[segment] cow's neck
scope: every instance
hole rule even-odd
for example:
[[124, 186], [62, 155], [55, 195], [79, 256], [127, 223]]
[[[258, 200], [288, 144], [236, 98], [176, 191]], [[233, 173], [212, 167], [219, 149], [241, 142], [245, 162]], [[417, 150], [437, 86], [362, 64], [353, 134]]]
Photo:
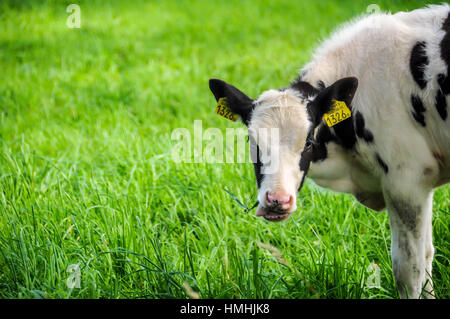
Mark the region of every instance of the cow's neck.
[[308, 174], [308, 177], [312, 179], [321, 186], [329, 188], [336, 191], [347, 192], [352, 192], [353, 190], [352, 183], [350, 178], [349, 150], [343, 145], [339, 141], [333, 131], [324, 124], [320, 124], [314, 131], [314, 153]]

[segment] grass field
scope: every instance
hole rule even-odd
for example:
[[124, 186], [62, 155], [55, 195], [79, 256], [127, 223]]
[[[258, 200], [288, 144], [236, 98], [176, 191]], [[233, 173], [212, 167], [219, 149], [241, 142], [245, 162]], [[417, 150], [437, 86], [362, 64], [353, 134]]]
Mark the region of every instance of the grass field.
[[[81, 7], [81, 29], [70, 29], [66, 25], [68, 1], [6, 1], [0, 3], [0, 228], [0, 298], [188, 298], [184, 283], [203, 298], [398, 298], [390, 261], [390, 233], [387, 212], [377, 213], [358, 204], [351, 196], [324, 191], [309, 181], [299, 197], [300, 210], [284, 223], [269, 223], [244, 210], [225, 190], [230, 192], [246, 205], [252, 205], [257, 194], [252, 164], [175, 164], [171, 159], [171, 131], [182, 126], [192, 131], [194, 120], [202, 120], [204, 128], [240, 127], [214, 114], [215, 101], [208, 88], [208, 78], [217, 77], [237, 85], [253, 97], [267, 89], [285, 86], [296, 77], [298, 69], [308, 61], [319, 39], [326, 37], [340, 23], [364, 12], [373, 1], [237, 1], [76, 1]], [[434, 200], [435, 287], [437, 298], [450, 298], [450, 232], [450, 186], [436, 189]], [[394, 12], [422, 7], [426, 2], [413, 0], [377, 1], [381, 9]], [[68, 268], [72, 263], [80, 266], [80, 288], [67, 288]], [[371, 263], [379, 264], [381, 288], [367, 287]]]

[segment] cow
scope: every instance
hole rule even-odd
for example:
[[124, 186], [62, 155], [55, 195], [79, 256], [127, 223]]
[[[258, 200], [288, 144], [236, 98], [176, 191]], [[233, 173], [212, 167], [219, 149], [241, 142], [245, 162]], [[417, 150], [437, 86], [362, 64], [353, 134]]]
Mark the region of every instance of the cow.
[[[216, 99], [224, 101], [231, 112], [237, 115], [250, 132], [263, 128], [277, 128], [279, 132], [279, 163], [277, 171], [267, 174], [262, 171], [266, 164], [259, 158], [254, 162], [259, 204], [255, 214], [271, 221], [285, 220], [297, 209], [297, 195], [306, 176], [320, 186], [336, 191], [351, 194], [363, 205], [376, 211], [388, 210], [391, 232], [391, 260], [396, 284], [401, 298], [434, 298], [432, 278], [432, 262], [434, 254], [432, 239], [432, 205], [434, 188], [450, 182], [450, 118], [448, 105], [450, 101], [450, 5], [443, 4], [395, 14], [383, 13], [362, 16], [342, 26], [318, 46], [311, 61], [302, 68], [298, 77], [287, 87], [265, 91], [257, 99], [252, 99], [235, 87], [219, 79], [210, 79], [209, 86]], [[259, 141], [252, 139], [249, 143], [260, 152]]]

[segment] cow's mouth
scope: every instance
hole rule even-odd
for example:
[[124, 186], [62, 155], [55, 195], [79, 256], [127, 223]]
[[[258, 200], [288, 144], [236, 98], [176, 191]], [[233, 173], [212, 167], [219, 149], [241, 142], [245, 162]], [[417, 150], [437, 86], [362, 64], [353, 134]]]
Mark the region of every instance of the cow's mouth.
[[260, 217], [264, 217], [266, 220], [271, 221], [282, 221], [290, 217], [290, 213], [286, 211], [259, 206], [256, 212], [256, 216]]

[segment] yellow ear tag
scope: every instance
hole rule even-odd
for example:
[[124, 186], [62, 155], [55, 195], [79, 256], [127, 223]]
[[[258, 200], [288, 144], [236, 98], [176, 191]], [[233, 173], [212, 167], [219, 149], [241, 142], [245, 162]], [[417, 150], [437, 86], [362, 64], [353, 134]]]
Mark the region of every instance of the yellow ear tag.
[[341, 101], [333, 100], [334, 103], [332, 108], [331, 109], [328, 113], [324, 114], [323, 119], [326, 124], [330, 127], [331, 127], [351, 117], [351, 110], [349, 109], [344, 101]]
[[232, 121], [237, 121], [238, 117], [238, 115], [232, 112], [229, 106], [228, 106], [226, 97], [223, 97], [218, 100], [218, 103], [215, 110], [215, 113], [223, 117]]

